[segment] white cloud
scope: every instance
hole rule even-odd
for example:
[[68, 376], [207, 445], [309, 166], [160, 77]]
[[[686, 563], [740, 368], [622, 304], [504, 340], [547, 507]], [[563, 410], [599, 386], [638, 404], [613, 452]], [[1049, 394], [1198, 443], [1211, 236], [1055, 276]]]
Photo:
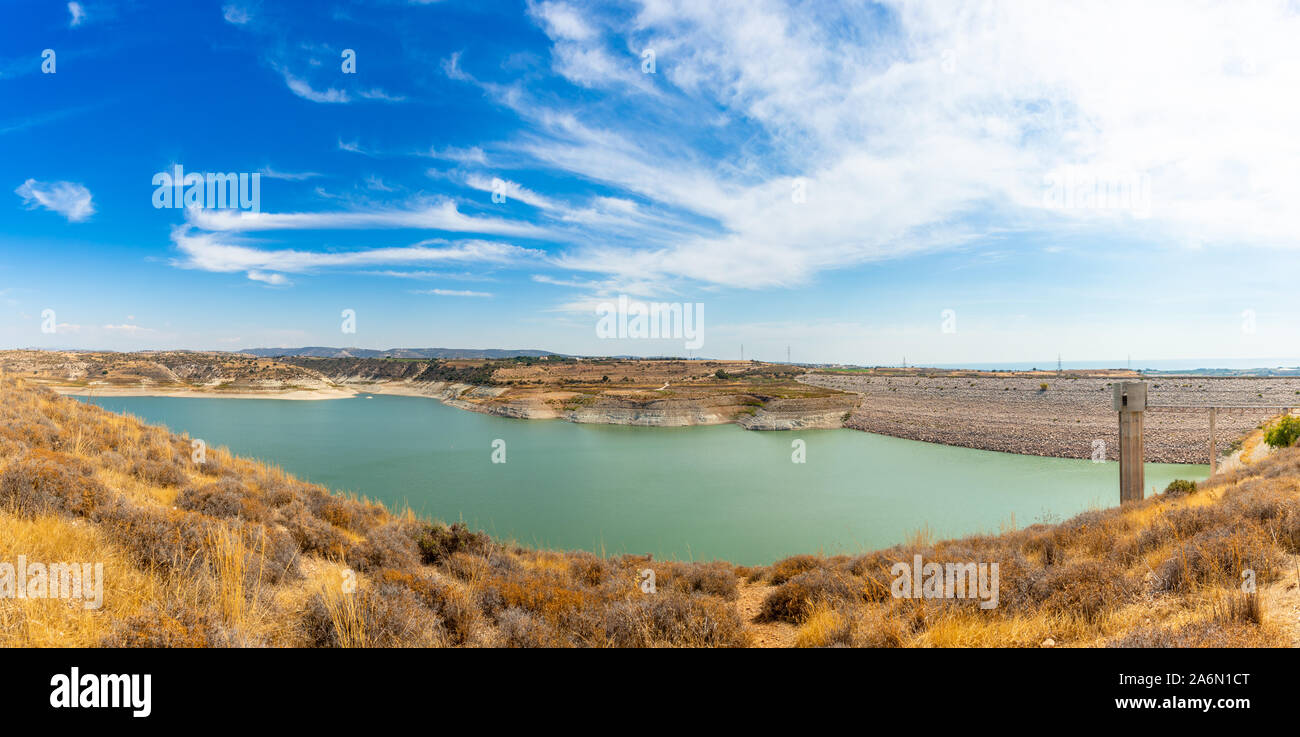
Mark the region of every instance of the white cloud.
[[543, 252], [502, 243], [475, 240], [452, 243], [439, 240], [422, 241], [409, 246], [373, 248], [353, 251], [321, 252], [292, 249], [266, 249], [254, 247], [214, 233], [198, 232], [184, 226], [176, 226], [172, 232], [172, 241], [184, 257], [173, 262], [177, 266], [216, 272], [249, 272], [249, 278], [262, 281], [275, 278], [277, 272], [290, 273], [303, 273], [324, 268], [361, 267], [441, 263], [467, 263], [506, 264], [536, 262], [544, 256]]
[[549, 199], [512, 181], [478, 174], [470, 174], [464, 179], [467, 186], [480, 191], [491, 193], [499, 192], [505, 196], [507, 204], [510, 199], [518, 200], [540, 209], [554, 209], [558, 206]]
[[186, 208], [186, 218], [191, 224], [208, 231], [242, 232], [247, 231], [409, 228], [481, 233], [499, 235], [532, 236], [545, 235], [545, 229], [530, 224], [494, 218], [470, 216], [460, 213], [455, 202], [443, 198], [430, 201], [416, 201], [405, 207], [391, 207], [362, 210], [294, 213], [281, 213]]
[[298, 181], [323, 176], [315, 172], [283, 172], [275, 170], [269, 166], [264, 166], [259, 171], [263, 176], [273, 179], [293, 181]]
[[473, 77], [463, 71], [460, 67], [460, 62], [461, 52], [454, 52], [446, 59], [442, 63], [442, 67], [446, 75], [451, 79], [459, 81], [472, 81]]
[[246, 275], [250, 280], [262, 282], [274, 286], [284, 286], [292, 283], [282, 274], [261, 271], [259, 270], [249, 270]]
[[449, 147], [442, 149], [430, 149], [425, 155], [432, 158], [454, 161], [467, 164], [487, 165], [487, 158], [485, 152], [479, 147], [459, 148]]
[[493, 296], [491, 293], [465, 290], [430, 289], [428, 290], [414, 290], [413, 293], [420, 294], [443, 296], [489, 298]]
[[390, 186], [385, 183], [382, 178], [375, 175], [368, 175], [365, 180], [366, 185], [369, 189], [386, 192], [392, 192], [396, 190], [396, 188]]
[[246, 25], [251, 19], [250, 13], [246, 8], [233, 3], [224, 5], [222, 10], [224, 20], [235, 25]]
[[305, 81], [295, 76], [286, 69], [281, 67], [280, 71], [288, 87], [295, 95], [313, 102], [329, 104], [338, 103], [348, 103], [352, 101], [346, 91], [332, 88], [322, 91], [315, 90]]
[[76, 27], [82, 24], [86, 15], [84, 8], [79, 2], [67, 2], [67, 8], [70, 14], [70, 27]]
[[122, 324], [116, 325], [110, 324], [106, 324], [101, 327], [108, 332], [119, 333], [135, 336], [144, 333], [150, 333], [157, 332], [153, 329], [131, 324]]
[[528, 8], [531, 15], [540, 20], [546, 32], [552, 39], [572, 41], [586, 40], [595, 36], [596, 32], [583, 18], [579, 11], [566, 3], [546, 1], [548, 2], [529, 2]]
[[40, 207], [56, 212], [66, 217], [71, 222], [80, 222], [86, 220], [95, 212], [90, 191], [84, 185], [63, 181], [49, 183], [28, 179], [14, 191], [22, 198], [29, 209]]
[[358, 92], [359, 96], [365, 99], [375, 100], [387, 102], [402, 102], [408, 99], [404, 96], [390, 94], [379, 88], [373, 88]]

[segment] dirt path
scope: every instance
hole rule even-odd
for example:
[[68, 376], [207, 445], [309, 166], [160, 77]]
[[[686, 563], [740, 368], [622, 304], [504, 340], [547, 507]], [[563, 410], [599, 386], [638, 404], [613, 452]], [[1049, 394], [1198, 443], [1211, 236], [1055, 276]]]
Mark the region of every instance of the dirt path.
[[790, 624], [778, 622], [773, 623], [755, 622], [764, 599], [776, 587], [760, 582], [754, 583], [742, 582], [739, 587], [739, 597], [736, 604], [737, 610], [751, 635], [753, 647], [768, 648], [794, 647], [796, 634], [796, 626]]

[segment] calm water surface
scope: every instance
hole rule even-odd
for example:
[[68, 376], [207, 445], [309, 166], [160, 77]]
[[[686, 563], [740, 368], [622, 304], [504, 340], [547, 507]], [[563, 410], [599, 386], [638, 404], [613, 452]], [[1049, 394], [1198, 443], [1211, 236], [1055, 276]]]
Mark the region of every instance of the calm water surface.
[[[249, 399], [114, 397], [87, 400], [112, 411], [129, 413], [241, 454], [277, 464], [299, 477], [444, 520], [462, 520], [497, 537], [532, 546], [614, 553], [654, 553], [657, 557], [761, 564], [801, 552], [860, 552], [894, 544], [923, 528], [940, 537], [999, 531], [1004, 525], [1059, 520], [1094, 507], [1112, 505], [1118, 498], [1118, 464], [1024, 456], [930, 444], [846, 430], [750, 432], [733, 425], [680, 428], [645, 428], [506, 419], [450, 408], [428, 398], [378, 396], [316, 401]], [[1147, 464], [1146, 486], [1161, 489], [1174, 478], [1204, 479], [1208, 465]], [[806, 442], [806, 464], [791, 463], [792, 440]], [[506, 441], [506, 464], [491, 463], [495, 439]]]

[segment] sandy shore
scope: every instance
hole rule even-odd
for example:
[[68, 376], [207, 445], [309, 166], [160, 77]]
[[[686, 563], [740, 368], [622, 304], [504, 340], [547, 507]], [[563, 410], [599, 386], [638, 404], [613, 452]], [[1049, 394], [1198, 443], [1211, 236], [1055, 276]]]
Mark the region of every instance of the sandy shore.
[[[799, 380], [819, 386], [861, 393], [863, 400], [844, 426], [901, 438], [1013, 453], [1068, 458], [1092, 458], [1095, 440], [1103, 442], [1107, 460], [1118, 460], [1118, 419], [1111, 406], [1111, 378], [953, 376], [928, 378], [919, 376], [893, 377], [841, 374], [810, 374]], [[1288, 406], [1300, 406], [1300, 379], [1280, 378], [1161, 377], [1148, 380], [1151, 409], [1145, 412], [1145, 457], [1148, 462], [1209, 463], [1208, 406], [1255, 405], [1249, 409], [1219, 410], [1216, 422], [1216, 446], [1220, 457], [1231, 452], [1234, 443]], [[1159, 409], [1158, 405], [1196, 405], [1195, 409]]]
[[355, 396], [358, 392], [351, 389], [306, 389], [239, 391], [225, 391], [152, 387], [87, 387], [47, 385], [51, 390], [62, 395], [93, 397], [181, 397], [204, 398], [257, 399], [316, 400], [340, 399]]

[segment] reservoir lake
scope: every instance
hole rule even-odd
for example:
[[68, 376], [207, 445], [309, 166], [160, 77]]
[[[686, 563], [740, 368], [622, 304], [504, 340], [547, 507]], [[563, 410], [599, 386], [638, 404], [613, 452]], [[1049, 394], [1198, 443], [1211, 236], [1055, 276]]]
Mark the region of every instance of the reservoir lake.
[[[448, 522], [462, 521], [499, 539], [532, 547], [656, 555], [656, 559], [715, 560], [755, 566], [800, 553], [859, 553], [893, 545], [922, 530], [938, 539], [1062, 520], [1086, 510], [1115, 505], [1118, 500], [1118, 464], [1006, 454], [899, 439], [846, 429], [756, 432], [729, 425], [671, 428], [578, 424], [554, 420], [516, 420], [456, 409], [424, 397], [361, 395], [347, 399], [308, 401], [261, 399], [130, 397], [82, 398], [111, 411], [129, 414], [280, 467], [300, 478]], [[1176, 478], [1200, 480], [1208, 476], [1207, 465], [1146, 464], [1147, 495]], [[803, 440], [806, 462], [793, 463], [795, 440]]]

